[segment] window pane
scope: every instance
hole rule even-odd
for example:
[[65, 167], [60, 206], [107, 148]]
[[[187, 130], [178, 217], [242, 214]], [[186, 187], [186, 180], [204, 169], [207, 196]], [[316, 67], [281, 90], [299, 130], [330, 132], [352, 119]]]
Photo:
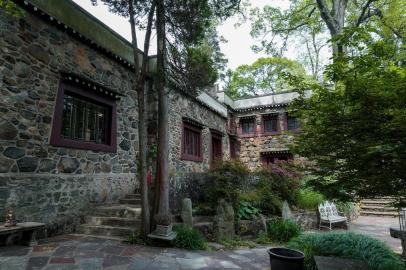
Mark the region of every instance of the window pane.
[[254, 129], [255, 119], [243, 119], [241, 123], [242, 127], [242, 133], [245, 134], [250, 134], [254, 133]]
[[187, 128], [189, 127], [184, 127], [182, 142], [183, 140], [183, 146], [182, 153], [188, 156], [196, 157], [200, 157], [200, 136], [201, 136], [200, 132]]
[[288, 130], [294, 130], [299, 128], [299, 124], [297, 118], [295, 117], [288, 117]]
[[277, 117], [272, 117], [270, 118], [265, 118], [264, 121], [264, 131], [267, 132], [277, 132]]
[[94, 142], [100, 144], [107, 144], [108, 121], [111, 120], [111, 113], [109, 107], [100, 105], [70, 94], [65, 93], [64, 100], [64, 104], [62, 120], [62, 136], [68, 139], [89, 142]]

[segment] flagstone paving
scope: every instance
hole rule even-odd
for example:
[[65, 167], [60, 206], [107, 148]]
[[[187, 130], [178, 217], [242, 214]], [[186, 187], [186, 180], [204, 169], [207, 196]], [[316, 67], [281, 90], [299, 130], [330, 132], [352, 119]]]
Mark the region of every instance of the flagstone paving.
[[171, 248], [161, 248], [126, 244], [116, 241], [76, 235], [64, 235], [51, 238], [45, 243], [32, 247], [14, 246], [0, 247], [0, 270], [26, 270], [30, 269], [59, 270], [88, 270], [101, 269], [122, 270], [126, 269], [133, 270], [142, 270], [169, 269], [173, 270], [194, 269], [204, 270], [209, 269], [269, 269], [269, 258], [265, 248], [259, 248], [229, 251], [190, 251]]

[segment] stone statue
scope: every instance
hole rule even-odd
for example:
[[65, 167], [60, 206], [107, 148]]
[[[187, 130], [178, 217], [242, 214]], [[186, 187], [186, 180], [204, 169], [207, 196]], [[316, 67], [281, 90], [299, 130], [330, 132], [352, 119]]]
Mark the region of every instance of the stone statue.
[[184, 225], [190, 228], [194, 227], [193, 226], [192, 206], [192, 204], [191, 199], [187, 198], [185, 198], [184, 200], [183, 198], [182, 204], [181, 217]]

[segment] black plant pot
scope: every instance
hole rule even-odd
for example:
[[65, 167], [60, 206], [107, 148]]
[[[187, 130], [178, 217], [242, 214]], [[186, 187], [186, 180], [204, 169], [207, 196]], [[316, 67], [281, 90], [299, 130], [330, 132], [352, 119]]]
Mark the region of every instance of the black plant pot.
[[284, 248], [271, 248], [267, 251], [270, 257], [271, 270], [303, 270], [304, 264], [304, 255], [302, 252], [290, 249]]

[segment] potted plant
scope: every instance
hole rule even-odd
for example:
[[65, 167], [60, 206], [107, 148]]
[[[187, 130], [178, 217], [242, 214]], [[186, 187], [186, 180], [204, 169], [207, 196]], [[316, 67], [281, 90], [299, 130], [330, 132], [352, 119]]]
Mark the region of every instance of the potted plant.
[[303, 270], [304, 264], [304, 254], [301, 252], [296, 250], [284, 248], [271, 248], [267, 251], [270, 257], [271, 270]]
[[172, 230], [172, 219], [171, 215], [155, 215], [154, 217], [157, 224], [157, 226], [155, 232], [158, 235], [164, 236], [168, 236], [171, 234]]

